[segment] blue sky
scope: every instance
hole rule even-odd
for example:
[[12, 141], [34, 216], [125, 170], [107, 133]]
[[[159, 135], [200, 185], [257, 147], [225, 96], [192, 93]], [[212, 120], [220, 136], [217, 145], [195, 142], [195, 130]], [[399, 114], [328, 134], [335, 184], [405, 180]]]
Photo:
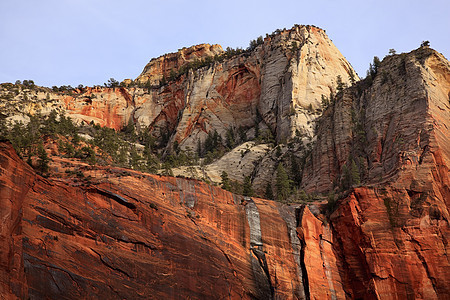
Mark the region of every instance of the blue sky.
[[290, 28], [295, 24], [310, 24], [324, 28], [331, 39], [360, 75], [364, 76], [370, 62], [375, 54], [381, 58], [387, 54], [391, 47], [399, 52], [407, 52], [418, 47], [423, 40], [429, 40], [432, 47], [445, 55], [448, 60], [450, 53], [450, 0], [342, 1], [337, 0], [257, 1], [203, 1], [163, 0], [159, 1], [127, 0], [0, 0], [0, 82], [13, 82], [18, 79], [32, 79], [37, 84], [46, 86], [61, 85], [87, 85], [102, 84], [112, 77], [118, 80], [137, 77], [150, 59], [183, 47], [201, 43], [220, 44], [224, 47], [247, 47], [250, 40], [280, 28]]

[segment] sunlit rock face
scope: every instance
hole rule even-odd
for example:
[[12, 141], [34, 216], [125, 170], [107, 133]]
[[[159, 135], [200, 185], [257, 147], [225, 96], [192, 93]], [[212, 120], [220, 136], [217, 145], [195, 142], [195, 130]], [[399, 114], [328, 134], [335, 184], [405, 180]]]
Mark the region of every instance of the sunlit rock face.
[[[305, 136], [313, 137], [313, 122], [320, 113], [322, 97], [336, 92], [337, 77], [341, 76], [343, 84], [349, 84], [351, 76], [358, 77], [351, 66], [326, 35], [325, 31], [313, 26], [295, 26], [289, 30], [279, 31], [275, 34], [269, 35], [254, 49], [241, 54], [228, 56], [220, 45], [203, 44], [183, 49], [151, 60], [134, 82], [143, 87], [131, 87], [132, 80], [127, 80], [128, 87], [117, 88], [98, 87], [77, 89], [69, 94], [58, 94], [49, 89], [38, 92], [31, 90], [22, 92], [15, 98], [23, 100], [25, 93], [30, 101], [21, 101], [21, 106], [9, 107], [11, 103], [2, 103], [8, 109], [8, 115], [15, 116], [39, 112], [45, 114], [54, 109], [64, 112], [79, 123], [94, 123], [118, 129], [126, 125], [131, 119], [140, 129], [149, 126], [155, 136], [160, 136], [162, 131], [169, 130], [171, 137], [168, 149], [176, 140], [182, 148], [195, 147], [198, 139], [204, 140], [208, 132], [216, 130], [223, 136], [231, 128], [243, 128], [248, 131], [257, 125], [268, 127], [279, 141], [283, 141], [295, 135], [296, 131]], [[187, 65], [207, 60], [211, 62], [198, 69], [180, 73]]]
[[[306, 207], [282, 205], [273, 201], [239, 196], [195, 180], [155, 176], [136, 172], [123, 173], [123, 169], [87, 166], [74, 161], [90, 179], [82, 185], [74, 179], [42, 178], [16, 156], [10, 144], [3, 142], [0, 146], [0, 188], [3, 224], [1, 233], [0, 290], [4, 298], [65, 298], [74, 299], [96, 297], [147, 299], [152, 298], [208, 298], [225, 297], [249, 299], [302, 298], [323, 283], [334, 285], [320, 291], [320, 295], [343, 295], [341, 279], [336, 267], [336, 258], [329, 248], [322, 249], [316, 238], [323, 231], [321, 222]], [[323, 258], [327, 261], [326, 270], [316, 271], [318, 275], [307, 275], [307, 271], [323, 264]], [[63, 159], [59, 162], [56, 158], [52, 165], [62, 168], [71, 162]], [[323, 281], [320, 275], [326, 271], [335, 282]], [[304, 276], [310, 276], [309, 282], [304, 280]]]
[[[186, 48], [151, 60], [135, 80], [126, 80], [123, 87], [110, 88], [97, 86], [77, 89], [70, 92], [56, 93], [49, 89], [22, 91], [14, 97], [14, 101], [0, 102], [11, 121], [28, 121], [28, 114], [48, 114], [52, 109], [70, 116], [77, 124], [96, 124], [119, 130], [132, 122], [139, 131], [150, 131], [152, 135], [164, 149], [164, 153], [172, 152], [175, 143], [182, 150], [195, 152], [200, 144], [204, 143], [209, 133], [218, 132], [224, 144], [228, 132], [243, 132], [248, 139], [254, 138], [256, 132], [273, 136], [276, 142], [285, 143], [295, 138], [300, 139], [300, 144], [305, 145], [316, 139], [314, 130], [317, 118], [322, 112], [322, 100], [336, 93], [339, 76], [344, 85], [349, 85], [352, 78], [359, 79], [351, 66], [327, 36], [324, 30], [311, 26], [296, 25], [292, 29], [279, 31], [265, 37], [254, 49], [238, 54], [230, 54], [218, 45], [203, 44]], [[261, 193], [276, 168], [269, 152], [263, 159], [268, 167], [257, 171], [246, 167], [244, 173], [233, 168], [220, 169], [229, 173], [231, 177], [239, 180], [254, 173], [255, 189]], [[210, 181], [217, 182], [218, 176], [212, 171]], [[187, 66], [195, 66], [188, 70]]]
[[379, 297], [389, 299], [395, 296], [400, 298], [419, 297], [430, 299], [445, 298], [449, 291], [449, 263], [445, 254], [448, 248], [447, 237], [449, 233], [449, 211], [450, 113], [449, 97], [450, 87], [450, 64], [442, 55], [426, 46], [407, 54], [396, 55], [385, 58], [372, 82], [366, 80], [340, 94], [337, 100], [322, 116], [318, 130], [317, 141], [303, 175], [304, 189], [325, 192], [338, 188], [343, 182], [343, 170], [354, 160], [362, 186], [349, 193], [339, 204], [337, 210], [329, 217], [334, 230], [334, 239], [339, 242], [345, 261], [346, 278], [352, 283], [352, 297], [361, 298]]
[[[254, 136], [256, 129], [270, 131], [278, 142], [291, 141], [292, 136], [311, 142], [300, 187], [309, 192], [340, 194], [337, 202], [287, 205], [254, 197], [243, 197], [194, 179], [163, 177], [107, 166], [91, 166], [78, 160], [60, 157], [48, 150], [52, 160], [50, 177], [43, 178], [17, 156], [9, 142], [0, 142], [0, 293], [4, 299], [110, 298], [115, 299], [212, 299], [219, 298], [242, 299], [445, 299], [450, 293], [450, 268], [448, 253], [450, 184], [449, 177], [450, 147], [450, 64], [442, 55], [424, 46], [407, 54], [388, 56], [383, 60], [374, 76], [336, 93], [338, 75], [347, 86], [354, 75], [351, 67], [329, 40], [323, 30], [310, 26], [297, 26], [267, 37], [255, 49], [182, 74], [162, 83], [186, 64], [225, 53], [219, 46], [200, 45], [152, 60], [136, 81], [150, 86], [111, 88], [101, 87], [77, 89], [70, 94], [53, 93], [49, 90], [24, 89], [8, 95], [9, 100], [0, 102], [2, 113], [10, 120], [27, 122], [28, 114], [48, 114], [53, 108], [72, 117], [78, 123], [93, 123], [118, 129], [131, 122], [158, 135], [170, 133], [167, 150], [176, 142], [183, 149], [193, 149], [214, 130], [224, 137], [231, 128], [242, 128], [248, 137]], [[278, 155], [269, 145], [250, 141], [240, 145], [202, 170], [193, 168], [218, 182], [222, 171], [228, 171], [232, 180], [240, 180], [252, 173], [254, 185], [260, 188], [273, 181]], [[328, 97], [335, 93], [334, 101], [321, 113], [322, 97]], [[357, 175], [358, 182], [345, 188], [347, 175]], [[287, 145], [280, 148], [280, 155], [298, 150]], [[81, 179], [69, 173], [75, 168], [84, 174]], [[183, 169], [179, 169], [177, 175], [185, 176]]]

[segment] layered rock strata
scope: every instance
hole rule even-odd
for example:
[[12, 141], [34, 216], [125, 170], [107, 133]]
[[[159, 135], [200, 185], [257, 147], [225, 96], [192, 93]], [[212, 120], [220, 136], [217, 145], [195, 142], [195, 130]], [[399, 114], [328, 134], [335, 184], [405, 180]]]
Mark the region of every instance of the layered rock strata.
[[[71, 179], [46, 179], [38, 176], [18, 158], [9, 144], [2, 143], [0, 147], [1, 216], [3, 221], [1, 236], [0, 286], [2, 295], [5, 299], [62, 298], [78, 299], [92, 297], [117, 299], [180, 298], [211, 298], [222, 297], [250, 299], [286, 299], [310, 297], [321, 286], [321, 295], [344, 294], [342, 283], [321, 280], [320, 274], [329, 274], [331, 280], [341, 281], [334, 257], [327, 257], [326, 269], [321, 273], [315, 269], [322, 264], [322, 247], [315, 240], [319, 232], [310, 232], [310, 226], [319, 228], [320, 221], [310, 213], [307, 207], [283, 206], [278, 203], [261, 199], [238, 196], [198, 181], [176, 178], [162, 177], [135, 172], [124, 174], [124, 170], [112, 168], [100, 168], [78, 164], [89, 181], [81, 185]], [[319, 275], [309, 275], [312, 269]]]
[[[39, 111], [46, 113], [53, 109], [64, 112], [78, 122], [91, 122], [117, 129], [127, 124], [131, 120], [140, 128], [148, 127], [156, 137], [169, 133], [171, 137], [168, 147], [176, 140], [182, 148], [196, 149], [198, 139], [204, 141], [208, 133], [215, 130], [224, 138], [227, 130], [243, 127], [251, 137], [251, 129], [258, 124], [261, 128], [268, 127], [279, 142], [288, 139], [298, 133], [311, 137], [313, 122], [320, 112], [322, 95], [327, 96], [336, 88], [337, 76], [341, 76], [343, 83], [350, 83], [350, 74], [355, 74], [351, 66], [329, 39], [324, 30], [311, 26], [295, 26], [290, 30], [285, 30], [266, 37], [264, 42], [251, 51], [236, 55], [227, 56], [219, 45], [204, 44], [183, 49], [151, 60], [136, 81], [142, 84], [150, 83], [144, 88], [133, 87], [121, 88], [89, 88], [77, 89], [70, 94], [60, 95], [44, 89], [39, 91], [25, 90], [14, 96], [12, 101], [2, 102], [6, 114], [16, 119], [25, 118], [25, 114]], [[187, 64], [211, 58], [209, 65], [174, 76], [171, 81], [164, 83], [162, 77], [169, 79], [171, 73], [176, 74]]]
[[[347, 86], [352, 76], [358, 78], [351, 66], [326, 35], [325, 31], [317, 27], [296, 25], [291, 30], [284, 30], [268, 36], [257, 46], [240, 54], [231, 54], [222, 50], [221, 46], [204, 44], [186, 48], [151, 60], [133, 83], [127, 80], [128, 86], [119, 88], [89, 87], [59, 94], [47, 89], [26, 89], [6, 92], [12, 99], [0, 103], [1, 108], [10, 121], [27, 121], [27, 114], [48, 113], [54, 109], [69, 116], [79, 124], [93, 123], [118, 130], [131, 122], [141, 131], [148, 130], [158, 141], [158, 146], [163, 147], [166, 154], [172, 151], [175, 142], [180, 149], [195, 152], [200, 144], [204, 143], [209, 133], [217, 131], [225, 143], [227, 134], [242, 132], [247, 139], [254, 139], [255, 135], [272, 136], [277, 142], [284, 143], [295, 137], [304, 145], [315, 139], [314, 127], [315, 121], [322, 111], [322, 100], [336, 91], [338, 75]], [[243, 169], [225, 168], [231, 177], [240, 181], [250, 175], [257, 191], [262, 193], [276, 167], [271, 152], [262, 159], [267, 164], [266, 168], [258, 170], [250, 166]], [[220, 182], [221, 161], [200, 176], [215, 182]], [[208, 65], [180, 72], [196, 62], [207, 61]], [[260, 150], [256, 152], [249, 156], [260, 156]]]
[[361, 185], [337, 203], [337, 209], [330, 218], [334, 231], [334, 238], [343, 253], [347, 278], [354, 286], [352, 297], [363, 298], [375, 297], [388, 299], [395, 295], [401, 298], [416, 297], [430, 299], [446, 298], [449, 293], [449, 261], [447, 257], [449, 229], [449, 213], [448, 208], [450, 197], [449, 173], [450, 153], [450, 106], [449, 102], [450, 84], [450, 64], [442, 55], [424, 46], [410, 53], [386, 57], [379, 67], [376, 75], [342, 92], [335, 103], [325, 112], [320, 122], [316, 143], [304, 173], [303, 182], [305, 189], [326, 192], [339, 189], [346, 183], [348, 171], [354, 166], [351, 176], [356, 175], [361, 181]]

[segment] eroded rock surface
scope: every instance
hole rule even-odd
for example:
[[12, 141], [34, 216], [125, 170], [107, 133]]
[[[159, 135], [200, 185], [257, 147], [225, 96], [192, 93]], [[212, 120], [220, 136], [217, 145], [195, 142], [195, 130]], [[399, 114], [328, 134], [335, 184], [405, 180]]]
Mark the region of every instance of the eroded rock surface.
[[[327, 192], [346, 184], [346, 170], [361, 179], [360, 187], [353, 190], [337, 204], [337, 209], [330, 217], [334, 229], [333, 239], [343, 253], [345, 274], [343, 278], [354, 285], [352, 291], [347, 291], [352, 297], [361, 298], [377, 297], [382, 299], [415, 297], [427, 299], [448, 298], [450, 265], [446, 254], [448, 250], [450, 184], [449, 186], [450, 112], [449, 96], [450, 88], [450, 64], [442, 55], [424, 46], [410, 53], [392, 56], [385, 58], [372, 82], [366, 80], [340, 94], [337, 100], [323, 115], [319, 126], [316, 144], [303, 175], [303, 184], [306, 189]], [[354, 172], [349, 170], [354, 161]]]
[[[296, 155], [305, 140], [311, 141], [311, 155], [306, 157], [301, 187], [310, 192], [337, 193], [341, 198], [324, 206], [285, 205], [267, 200], [239, 196], [192, 179], [162, 177], [112, 167], [90, 166], [77, 160], [53, 157], [51, 178], [40, 177], [16, 155], [9, 143], [0, 142], [0, 294], [4, 299], [73, 298], [146, 299], [150, 298], [311, 299], [446, 299], [450, 293], [450, 265], [448, 255], [450, 183], [449, 178], [450, 148], [450, 65], [442, 55], [424, 46], [408, 54], [386, 56], [374, 76], [340, 92], [321, 117], [315, 135], [312, 122], [319, 114], [318, 107], [322, 96], [333, 90], [338, 74], [346, 83], [352, 71], [350, 66], [330, 42], [322, 30], [308, 26], [298, 26], [267, 38], [253, 51], [187, 73], [164, 85], [150, 88], [88, 88], [63, 96], [40, 91], [22, 90], [8, 102], [2, 102], [2, 112], [12, 119], [27, 121], [23, 113], [48, 112], [54, 107], [81, 122], [92, 122], [118, 129], [131, 120], [141, 128], [148, 126], [155, 135], [171, 132], [168, 151], [175, 141], [183, 148], [195, 149], [197, 141], [215, 129], [222, 136], [232, 128], [243, 128], [247, 136], [254, 135], [257, 127], [271, 131], [279, 143], [300, 133], [300, 143], [273, 149], [264, 144], [245, 143], [203, 169], [194, 167], [180, 172], [205, 173], [217, 183], [223, 170], [233, 179], [240, 180], [252, 172], [254, 186], [262, 189], [273, 177], [278, 158], [291, 150]], [[196, 58], [222, 52], [220, 48], [204, 45], [188, 54], [189, 49], [150, 62], [141, 76], [155, 81]], [[82, 179], [68, 176], [64, 171], [75, 167], [84, 174]], [[29, 101], [18, 101], [26, 93]]]
[[[292, 254], [293, 245], [299, 242], [293, 240], [298, 225], [291, 222], [290, 233], [280, 212], [280, 203], [254, 198], [244, 198], [194, 180], [154, 176], [135, 172], [125, 176], [121, 169], [86, 167], [85, 176], [92, 176], [88, 185], [81, 185], [68, 179], [45, 179], [37, 175], [17, 157], [10, 145], [3, 143], [0, 148], [1, 168], [1, 200], [3, 225], [2, 230], [0, 272], [2, 295], [8, 299], [49, 298], [80, 298], [93, 297], [117, 299], [174, 298], [208, 298], [225, 297], [250, 299], [291, 298], [305, 293], [299, 272], [299, 256]], [[291, 219], [295, 218], [295, 209], [285, 208], [284, 215]]]

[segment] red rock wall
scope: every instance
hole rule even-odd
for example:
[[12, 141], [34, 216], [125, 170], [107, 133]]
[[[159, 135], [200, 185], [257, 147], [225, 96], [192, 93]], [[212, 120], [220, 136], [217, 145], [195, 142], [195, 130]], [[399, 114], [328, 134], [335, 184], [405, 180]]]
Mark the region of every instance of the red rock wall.
[[23, 203], [26, 196], [31, 187], [35, 177], [34, 172], [12, 151], [12, 147], [8, 144], [0, 143], [0, 218], [1, 222], [0, 231], [0, 295], [6, 299], [25, 298], [28, 293], [26, 275], [25, 277], [21, 234], [23, 227]]
[[[337, 241], [345, 262], [344, 267], [347, 284], [353, 287], [348, 291], [353, 298], [407, 299], [412, 298], [435, 299], [444, 299], [449, 295], [450, 265], [446, 254], [448, 250], [447, 241], [450, 231], [448, 223], [448, 210], [441, 211], [433, 198], [421, 199], [420, 194], [412, 197], [404, 191], [387, 189], [383, 190], [368, 188], [358, 188], [343, 201], [338, 209], [332, 214], [331, 218]], [[419, 201], [424, 201], [421, 214], [415, 217], [411, 215], [414, 207], [420, 205]]]
[[[448, 63], [433, 51], [430, 55], [419, 51], [407, 55], [388, 58], [372, 86], [365, 90], [348, 89], [323, 116], [317, 142], [303, 180], [306, 189], [324, 192], [333, 188], [333, 181], [339, 183], [343, 165], [350, 158], [363, 157], [362, 185], [353, 189], [337, 203], [337, 208], [328, 219], [318, 215], [317, 208], [298, 205], [287, 206], [267, 200], [244, 198], [194, 180], [162, 177], [129, 171], [132, 177], [120, 169], [107, 167], [90, 167], [91, 181], [83, 184], [60, 178], [43, 179], [18, 158], [8, 143], [0, 143], [0, 215], [2, 223], [0, 234], [0, 295], [7, 299], [49, 298], [54, 299], [110, 298], [115, 299], [181, 298], [206, 299], [217, 298], [246, 299], [327, 299], [359, 298], [402, 299], [406, 298], [445, 299], [450, 293], [450, 265], [447, 258], [449, 230], [449, 181], [450, 135], [448, 94], [450, 90]], [[182, 92], [173, 84], [161, 90], [165, 104], [156, 122], [161, 126], [174, 120], [180, 107], [184, 105]], [[228, 93], [240, 91], [229, 98], [254, 99], [257, 93], [244, 94], [245, 90], [233, 87], [250, 75], [237, 72], [236, 77], [218, 89], [225, 98]], [[118, 90], [107, 90], [121, 105], [123, 111], [133, 108], [136, 98]], [[121, 115], [105, 108], [112, 124], [118, 124]], [[382, 70], [396, 70], [385, 76]]]
[[[9, 144], [1, 144], [1, 181], [2, 209], [2, 216], [8, 216], [6, 226], [2, 226], [1, 255], [1, 294], [9, 298], [66, 298], [76, 299], [93, 297], [118, 299], [163, 298], [191, 298], [198, 299], [223, 297], [251, 299], [268, 299], [272, 297], [283, 299], [300, 298], [305, 292], [301, 269], [312, 270], [318, 263], [316, 258], [301, 263], [301, 255], [293, 255], [294, 240], [303, 223], [295, 219], [296, 207], [285, 207], [275, 202], [258, 199], [244, 198], [194, 180], [153, 176], [134, 172], [133, 176], [123, 175], [120, 169], [107, 168], [93, 169], [89, 172], [97, 181], [82, 187], [61, 179], [50, 180], [35, 175], [16, 155]], [[305, 239], [308, 251], [316, 251], [317, 245]], [[320, 222], [309, 212], [307, 218], [318, 226]], [[308, 284], [317, 285], [314, 278]]]

